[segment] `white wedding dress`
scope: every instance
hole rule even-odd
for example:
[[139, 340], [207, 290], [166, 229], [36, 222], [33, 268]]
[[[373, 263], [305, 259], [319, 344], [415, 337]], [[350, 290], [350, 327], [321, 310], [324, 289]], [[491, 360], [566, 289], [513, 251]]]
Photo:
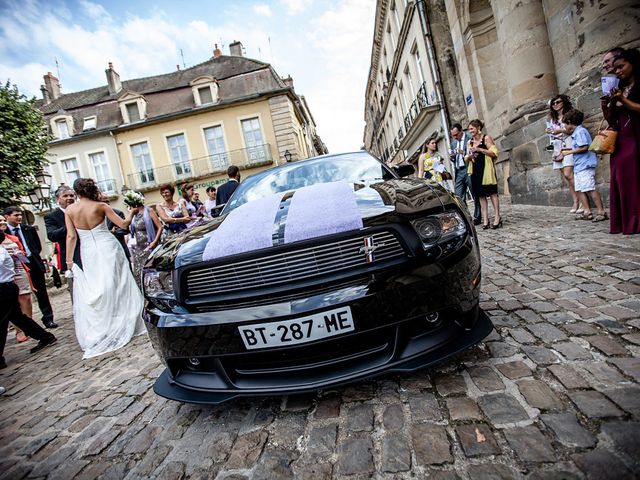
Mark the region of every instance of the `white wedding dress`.
[[90, 230], [77, 229], [81, 247], [82, 270], [78, 265], [73, 264], [73, 303], [74, 319], [77, 339], [84, 353], [83, 358], [89, 358], [119, 349], [128, 343], [133, 336], [145, 333], [145, 327], [142, 319], [143, 297], [130, 270], [127, 260], [121, 245], [107, 227], [106, 220]]

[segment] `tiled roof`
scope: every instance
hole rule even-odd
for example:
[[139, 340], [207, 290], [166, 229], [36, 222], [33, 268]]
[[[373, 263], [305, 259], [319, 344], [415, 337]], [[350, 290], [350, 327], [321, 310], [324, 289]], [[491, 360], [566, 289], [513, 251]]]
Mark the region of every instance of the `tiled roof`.
[[[191, 80], [202, 75], [209, 75], [219, 80], [269, 67], [269, 64], [244, 57], [223, 55], [218, 58], [214, 58], [189, 68], [165, 74], [142, 78], [122, 81], [122, 89], [141, 94], [145, 94], [169, 90], [187, 86]], [[115, 95], [109, 95], [108, 86], [104, 85], [96, 88], [62, 95], [58, 98], [45, 105], [43, 101], [38, 102], [38, 106], [45, 115], [55, 113], [61, 110], [69, 110], [117, 99], [121, 92]]]

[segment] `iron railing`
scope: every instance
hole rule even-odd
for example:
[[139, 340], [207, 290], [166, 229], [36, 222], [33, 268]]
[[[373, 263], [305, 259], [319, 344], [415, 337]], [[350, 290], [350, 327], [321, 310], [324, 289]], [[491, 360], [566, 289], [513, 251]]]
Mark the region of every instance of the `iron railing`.
[[234, 165], [240, 168], [248, 168], [271, 164], [274, 160], [271, 151], [271, 146], [269, 143], [241, 149], [191, 159], [187, 161], [153, 169], [141, 170], [127, 175], [127, 186], [136, 190], [142, 190], [156, 188], [160, 185], [167, 183], [172, 183], [200, 178], [226, 172], [229, 165]]
[[402, 140], [410, 131], [417, 118], [424, 109], [432, 105], [429, 100], [426, 83], [423, 82], [418, 91], [415, 98], [409, 107], [409, 109], [403, 120], [403, 124], [399, 129], [395, 138], [390, 142], [390, 146], [382, 152], [380, 157], [382, 161], [386, 163], [394, 157], [398, 150]]
[[116, 184], [115, 179], [106, 179], [95, 182], [102, 193], [109, 195], [113, 195], [117, 194]]

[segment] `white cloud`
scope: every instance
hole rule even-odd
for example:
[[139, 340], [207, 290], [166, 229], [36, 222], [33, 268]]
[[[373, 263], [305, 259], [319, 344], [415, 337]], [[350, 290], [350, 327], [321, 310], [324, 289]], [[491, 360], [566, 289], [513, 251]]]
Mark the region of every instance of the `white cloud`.
[[281, 76], [292, 74], [297, 92], [306, 97], [317, 125], [318, 132], [332, 152], [358, 149], [362, 143], [364, 96], [370, 57], [375, 3], [370, 0], [334, 0], [332, 10], [327, 10], [326, 3], [307, 0], [280, 0], [277, 6], [287, 8], [286, 13], [300, 15], [293, 19], [276, 13], [274, 1], [253, 5], [270, 7], [271, 19], [263, 13], [247, 11], [231, 6], [213, 16], [193, 15], [194, 20], [157, 7], [149, 11], [135, 10], [135, 1], [125, 15], [106, 10], [94, 1], [84, 0], [73, 14], [63, 6], [25, 0], [24, 7], [17, 3], [0, 18], [0, 80], [6, 81], [8, 76], [26, 94], [40, 96], [39, 86], [46, 71], [56, 72], [55, 58], [60, 62], [60, 78], [64, 92], [83, 90], [107, 84], [104, 71], [111, 61], [123, 80], [172, 72], [178, 63], [182, 69], [181, 49], [187, 67], [211, 58], [215, 42], [228, 55], [228, 44], [235, 40], [243, 42], [248, 57], [271, 63]]
[[85, 11], [89, 17], [97, 21], [110, 21], [111, 17], [107, 11], [103, 6], [93, 2], [86, 0], [81, 0], [80, 3], [81, 6]]
[[270, 6], [266, 4], [259, 4], [257, 5], [253, 5], [252, 9], [256, 14], [267, 17], [272, 17], [272, 12]]
[[280, 2], [284, 8], [287, 15], [296, 15], [301, 13], [311, 5], [311, 0], [280, 0]]
[[0, 63], [0, 71], [1, 73], [0, 82], [3, 86], [8, 79], [11, 84], [17, 85], [20, 92], [30, 98], [31, 96], [41, 97], [40, 90], [40, 85], [44, 83], [43, 77], [51, 68], [39, 63], [31, 63], [17, 67]]

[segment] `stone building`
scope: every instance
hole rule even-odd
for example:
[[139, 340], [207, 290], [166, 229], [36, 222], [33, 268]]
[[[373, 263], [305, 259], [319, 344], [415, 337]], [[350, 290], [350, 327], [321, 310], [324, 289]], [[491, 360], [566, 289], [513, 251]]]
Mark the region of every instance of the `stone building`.
[[[111, 62], [106, 70], [106, 85], [69, 94], [61, 92], [57, 78], [50, 73], [44, 76], [43, 97], [38, 106], [44, 114], [46, 124], [54, 139], [49, 143], [47, 171], [52, 175], [52, 192], [61, 184], [71, 185], [78, 177], [94, 178], [103, 192], [109, 195], [114, 206], [125, 209], [121, 194], [124, 189], [143, 191], [149, 204], [160, 202], [159, 186], [167, 182], [178, 185], [184, 182], [192, 183], [204, 199], [206, 186], [227, 182], [226, 168], [232, 164], [243, 170], [242, 177], [285, 162], [288, 157], [293, 161], [327, 153], [326, 147], [316, 132], [316, 126], [305, 98], [294, 91], [292, 78], [281, 78], [269, 64], [244, 57], [241, 42], [232, 42], [229, 55], [225, 55], [216, 47], [210, 59], [192, 67], [149, 77], [122, 81]], [[43, 216], [48, 211], [36, 211], [35, 222], [39, 227], [41, 239], [45, 243]]]
[[[501, 193], [510, 194], [513, 202], [534, 204], [569, 205], [571, 201], [567, 187], [563, 185], [559, 174], [553, 170], [549, 152], [545, 150], [549, 139], [544, 133], [549, 98], [559, 93], [568, 95], [576, 107], [585, 113], [587, 126], [594, 134], [601, 118], [599, 107], [600, 87], [600, 62], [604, 53], [615, 46], [636, 47], [640, 44], [640, 10], [637, 2], [618, 0], [595, 0], [588, 2], [563, 0], [419, 0], [406, 3], [408, 9], [424, 7], [427, 24], [423, 41], [425, 45], [433, 43], [433, 53], [448, 123], [456, 121], [466, 125], [470, 119], [479, 118], [486, 124], [485, 132], [493, 136], [500, 150], [497, 166]], [[597, 171], [598, 186], [606, 200], [608, 196], [608, 158], [603, 158]], [[379, 8], [379, 13], [389, 16], [389, 12]], [[378, 0], [378, 7], [389, 2]]]
[[[446, 136], [446, 124], [438, 74], [429, 37], [424, 34], [427, 30], [426, 13], [423, 4], [398, 0], [379, 0], [377, 3], [371, 61], [366, 91], [364, 146], [368, 150], [386, 162], [394, 165], [404, 162], [415, 162], [422, 145], [430, 135]], [[442, 153], [446, 152], [447, 146], [442, 142]]]
[[314, 121], [304, 97], [296, 95], [291, 78], [280, 78], [269, 64], [243, 57], [240, 41], [230, 44], [230, 55], [223, 55], [217, 47], [212, 58], [193, 67], [155, 76], [122, 81], [111, 63], [106, 70], [106, 85], [88, 90], [64, 94], [60, 90], [57, 79], [49, 72], [42, 88], [44, 99], [39, 106], [55, 139], [49, 143], [50, 172], [56, 184], [72, 184], [77, 177], [90, 177], [96, 179], [102, 190], [110, 195], [122, 209], [119, 194], [124, 187], [144, 192], [150, 202], [160, 201], [159, 186], [165, 183], [179, 184], [187, 181], [200, 188], [226, 181], [226, 168], [232, 164], [241, 168], [244, 176], [285, 161], [285, 154], [295, 160], [326, 153], [326, 148], [316, 133]]

